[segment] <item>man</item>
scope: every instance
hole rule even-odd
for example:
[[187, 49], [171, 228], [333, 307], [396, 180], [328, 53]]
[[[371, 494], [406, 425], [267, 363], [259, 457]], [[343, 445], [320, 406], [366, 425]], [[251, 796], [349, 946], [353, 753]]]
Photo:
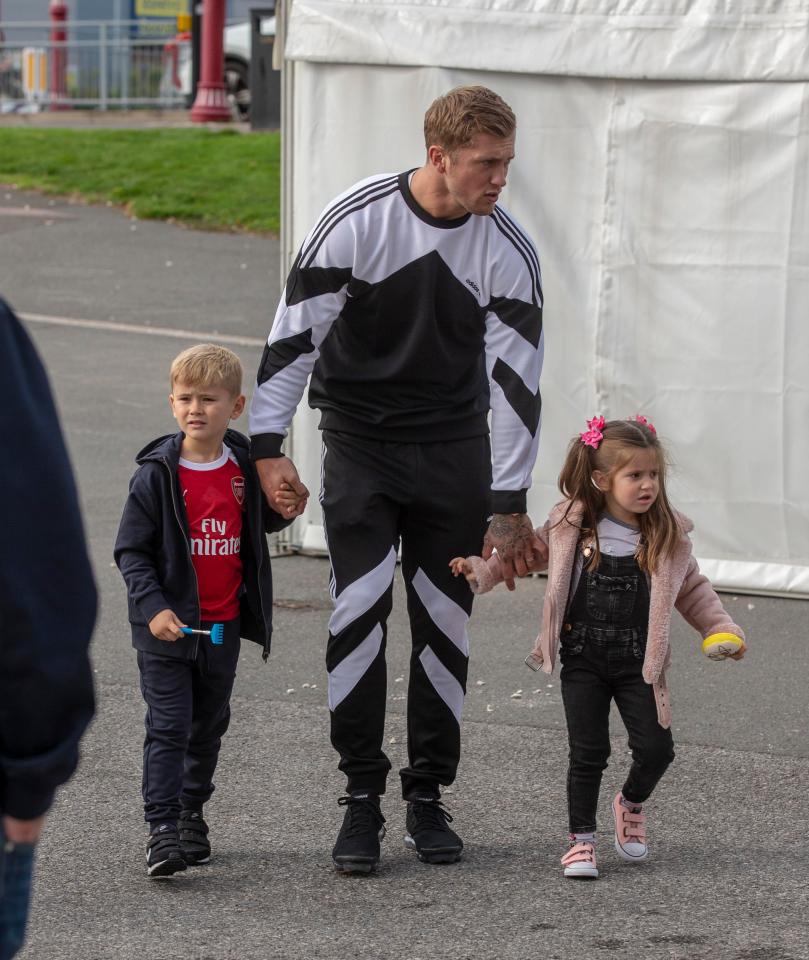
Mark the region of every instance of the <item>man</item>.
[[27, 918], [35, 846], [57, 787], [71, 777], [78, 760], [78, 742], [94, 711], [93, 683], [87, 650], [96, 615], [96, 592], [87, 553], [73, 478], [45, 372], [29, 339], [9, 307], [0, 299], [0, 375], [6, 391], [0, 410], [0, 427], [7, 453], [0, 486], [0, 529], [4, 532], [0, 554], [0, 841], [0, 960], [11, 958], [22, 945]]
[[[460, 754], [460, 720], [468, 663], [467, 624], [473, 601], [466, 584], [452, 578], [447, 561], [484, 541], [484, 557], [497, 550], [510, 577], [524, 574], [538, 544], [525, 509], [538, 444], [540, 415], [539, 378], [543, 355], [541, 282], [538, 258], [530, 239], [498, 203], [514, 153], [516, 122], [512, 110], [493, 91], [476, 86], [457, 88], [433, 103], [425, 115], [426, 161], [418, 170], [364, 179], [330, 204], [306, 239], [293, 266], [261, 363], [251, 411], [254, 456], [265, 492], [275, 508], [293, 517], [303, 511], [309, 493], [280, 447], [311, 372], [309, 403], [320, 410], [323, 435], [322, 506], [332, 569], [331, 590], [335, 608], [329, 624], [327, 655], [332, 739], [348, 782], [345, 817], [332, 856], [338, 871], [369, 872], [378, 864], [384, 820], [379, 803], [390, 764], [382, 749], [386, 694], [385, 640], [399, 543], [413, 641], [408, 696], [408, 765], [400, 772], [407, 805], [407, 843], [425, 863], [458, 861], [463, 846], [440, 799], [440, 786], [453, 783]], [[487, 416], [491, 408], [491, 450]]]

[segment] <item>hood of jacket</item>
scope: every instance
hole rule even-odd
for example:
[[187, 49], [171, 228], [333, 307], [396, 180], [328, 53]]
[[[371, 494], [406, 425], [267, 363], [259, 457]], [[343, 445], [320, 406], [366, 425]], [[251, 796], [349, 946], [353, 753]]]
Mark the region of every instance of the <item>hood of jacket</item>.
[[[170, 464], [175, 465], [179, 462], [182, 443], [185, 437], [182, 431], [177, 432], [159, 437], [148, 443], [136, 456], [136, 462], [140, 465], [151, 460], [158, 461], [168, 460]], [[249, 458], [249, 442], [244, 435], [233, 429], [227, 429], [224, 438], [224, 444], [229, 447], [240, 460]]]

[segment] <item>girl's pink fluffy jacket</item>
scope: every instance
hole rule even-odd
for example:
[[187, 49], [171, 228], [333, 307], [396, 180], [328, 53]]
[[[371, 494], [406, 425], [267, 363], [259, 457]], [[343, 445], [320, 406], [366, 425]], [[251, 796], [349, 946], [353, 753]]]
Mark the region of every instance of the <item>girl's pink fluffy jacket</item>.
[[[676, 608], [688, 623], [704, 638], [716, 632], [730, 632], [744, 639], [743, 631], [730, 618], [707, 578], [699, 572], [688, 534], [694, 526], [686, 516], [675, 512], [682, 533], [679, 543], [651, 577], [649, 621], [643, 672], [644, 680], [653, 686], [659, 722], [665, 729], [671, 725], [671, 709], [666, 673], [671, 661], [669, 638], [672, 611]], [[582, 506], [574, 502], [566, 519], [561, 521], [568, 503], [564, 500], [553, 508], [545, 525], [535, 532], [548, 548], [548, 581], [543, 609], [541, 628], [532, 656], [546, 674], [553, 671], [564, 614], [566, 609], [580, 531]], [[473, 589], [476, 594], [487, 592], [503, 579], [499, 559], [496, 554], [487, 562], [476, 556], [467, 558], [477, 579]]]

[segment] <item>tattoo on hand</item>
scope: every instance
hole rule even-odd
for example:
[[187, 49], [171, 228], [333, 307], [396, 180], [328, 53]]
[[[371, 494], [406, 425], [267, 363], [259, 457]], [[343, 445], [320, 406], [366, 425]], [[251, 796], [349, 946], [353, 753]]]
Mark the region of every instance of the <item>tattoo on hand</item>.
[[484, 541], [495, 547], [502, 560], [509, 561], [516, 556], [522, 555], [526, 548], [530, 549], [533, 536], [533, 531], [530, 521], [526, 515], [495, 514], [492, 518]]

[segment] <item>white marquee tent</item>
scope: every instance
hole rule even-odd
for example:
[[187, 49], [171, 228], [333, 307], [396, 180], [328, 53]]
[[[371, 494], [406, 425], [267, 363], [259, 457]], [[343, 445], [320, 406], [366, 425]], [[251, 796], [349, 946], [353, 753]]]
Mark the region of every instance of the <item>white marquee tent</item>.
[[[517, 153], [503, 202], [535, 238], [544, 270], [546, 345], [542, 437], [528, 508], [538, 523], [558, 497], [555, 482], [567, 442], [595, 412], [617, 417], [642, 412], [656, 423], [673, 456], [671, 499], [695, 521], [694, 544], [703, 569], [718, 585], [733, 590], [809, 597], [809, 7], [801, 0], [287, 0], [284, 16], [284, 266], [327, 201], [361, 177], [413, 167], [423, 162], [422, 116], [430, 101], [456, 84], [483, 83], [500, 92], [518, 114]], [[318, 415], [301, 404], [289, 442], [291, 453], [313, 493], [319, 487]], [[313, 550], [325, 546], [316, 496], [292, 531], [293, 542]]]

